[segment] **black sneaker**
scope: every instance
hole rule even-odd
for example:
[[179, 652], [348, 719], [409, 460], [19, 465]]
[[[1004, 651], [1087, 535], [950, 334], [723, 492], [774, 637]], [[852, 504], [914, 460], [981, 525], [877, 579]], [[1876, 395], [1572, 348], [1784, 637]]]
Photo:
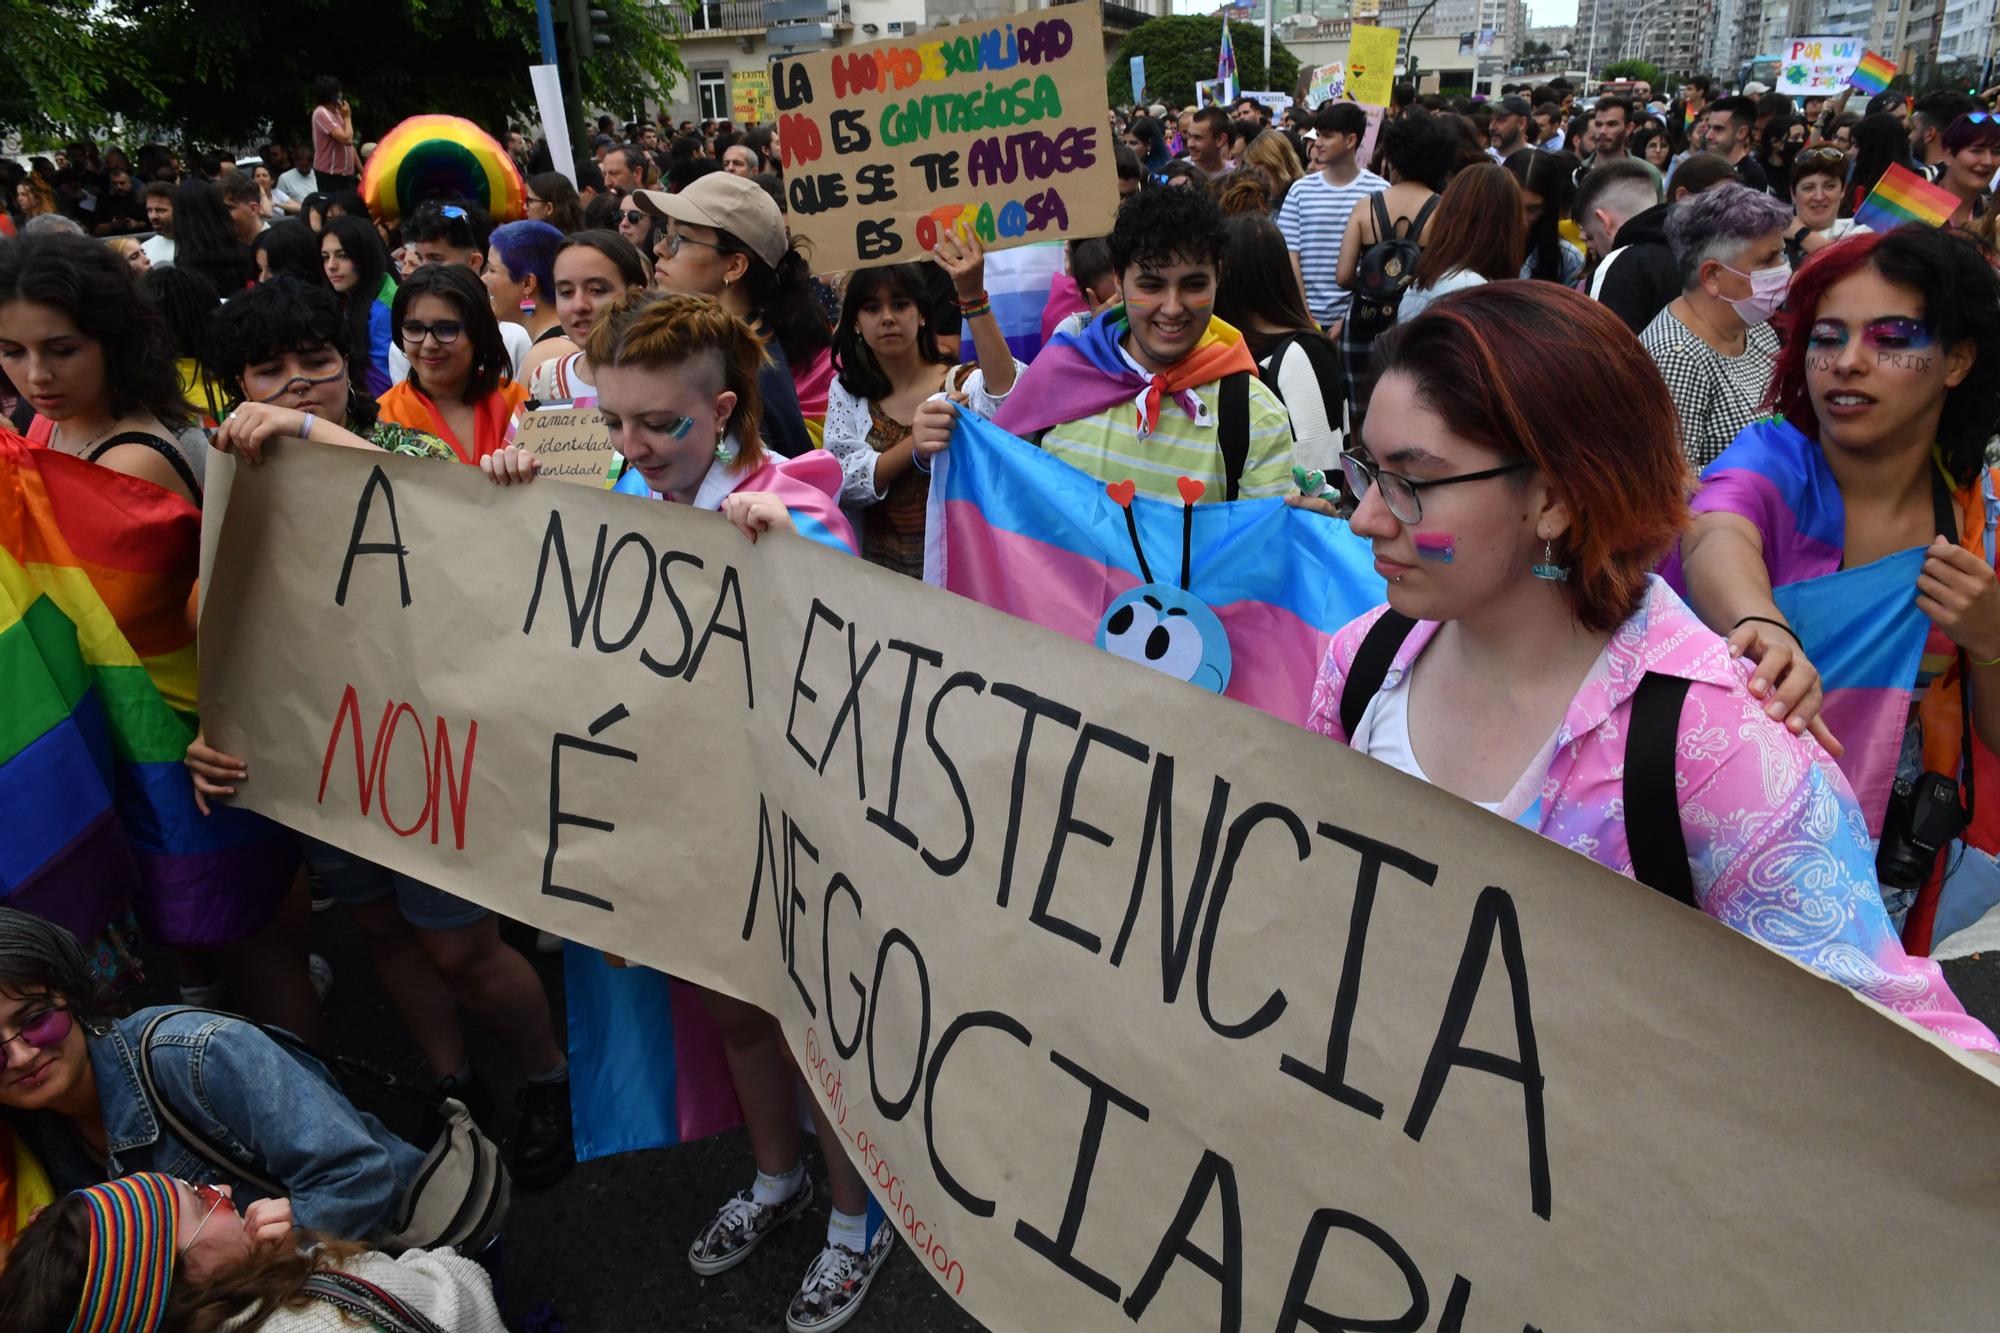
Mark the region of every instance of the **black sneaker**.
[[893, 1246], [893, 1227], [884, 1221], [864, 1255], [837, 1243], [829, 1243], [815, 1260], [788, 1309], [786, 1324], [789, 1333], [828, 1333], [843, 1326], [857, 1314], [865, 1294]]
[[740, 1263], [776, 1228], [798, 1216], [811, 1204], [814, 1194], [812, 1178], [807, 1174], [789, 1199], [773, 1205], [757, 1205], [750, 1191], [740, 1192], [720, 1209], [690, 1248], [687, 1259], [697, 1275], [708, 1276], [718, 1274]]
[[515, 1183], [527, 1190], [540, 1190], [554, 1185], [575, 1165], [569, 1079], [565, 1078], [547, 1082], [529, 1082], [515, 1094], [519, 1115], [511, 1145], [510, 1170]]

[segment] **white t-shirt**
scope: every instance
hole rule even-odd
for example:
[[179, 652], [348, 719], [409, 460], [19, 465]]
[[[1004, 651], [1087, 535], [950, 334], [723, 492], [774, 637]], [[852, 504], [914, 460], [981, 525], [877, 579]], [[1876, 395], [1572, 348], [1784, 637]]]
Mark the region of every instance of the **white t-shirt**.
[[275, 183], [274, 194], [281, 194], [296, 202], [302, 203], [307, 197], [318, 192], [316, 177], [312, 171], [302, 172], [295, 168], [281, 174]]
[[[512, 378], [519, 379], [521, 365], [533, 341], [522, 325], [502, 320], [499, 325], [511, 364], [510, 374]], [[389, 357], [391, 383], [400, 383], [408, 378], [409, 362], [398, 340], [391, 343]]]
[[[1415, 757], [1410, 737], [1408, 711], [1409, 689], [1404, 687], [1380, 690], [1366, 708], [1350, 742], [1350, 747], [1435, 786]], [[1554, 732], [1502, 800], [1472, 802], [1481, 808], [1518, 822], [1527, 822], [1523, 817], [1538, 811], [1540, 790], [1553, 757], [1556, 736]]]
[[1398, 307], [1397, 324], [1408, 323], [1419, 315], [1435, 300], [1450, 293], [1485, 284], [1487, 280], [1477, 272], [1462, 269], [1449, 272], [1432, 287], [1413, 286], [1406, 291]]

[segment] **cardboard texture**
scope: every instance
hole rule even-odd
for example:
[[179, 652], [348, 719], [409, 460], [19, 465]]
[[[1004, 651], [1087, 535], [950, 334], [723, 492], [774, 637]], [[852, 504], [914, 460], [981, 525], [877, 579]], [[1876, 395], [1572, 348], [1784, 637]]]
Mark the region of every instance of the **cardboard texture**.
[[528, 413], [514, 442], [521, 449], [537, 456], [540, 462], [540, 477], [603, 489], [609, 486], [609, 471], [617, 456], [610, 443], [608, 431], [597, 407], [547, 406]]
[[1346, 87], [1347, 95], [1358, 103], [1385, 106], [1389, 104], [1394, 71], [1400, 43], [1400, 30], [1356, 23], [1350, 30]]
[[254, 809], [529, 923], [748, 999], [778, 1014], [801, 1067], [916, 1260], [990, 1329], [1087, 1330], [1252, 1328], [1843, 1329], [1990, 1327], [2000, 1300], [2000, 1176], [1984, 1148], [2000, 1139], [2000, 1092], [1982, 1065], [1710, 920], [1521, 829], [1299, 728], [783, 532], [752, 544], [717, 515], [564, 485], [495, 488], [470, 468], [287, 442], [235, 476], [201, 629], [202, 711], [210, 742], [249, 761], [240, 799]]
[[962, 223], [971, 227], [988, 249], [1107, 233], [1119, 199], [1107, 103], [1101, 18], [1095, 6], [1068, 5], [994, 21], [939, 28], [910, 39], [895, 39], [778, 59], [770, 70], [792, 235], [806, 240], [815, 273], [841, 272], [872, 264], [924, 259], [942, 232]]

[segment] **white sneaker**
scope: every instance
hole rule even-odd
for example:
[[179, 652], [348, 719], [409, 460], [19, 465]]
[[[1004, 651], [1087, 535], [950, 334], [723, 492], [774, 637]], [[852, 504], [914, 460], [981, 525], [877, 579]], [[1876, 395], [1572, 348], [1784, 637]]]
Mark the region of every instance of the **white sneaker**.
[[828, 1333], [843, 1326], [857, 1314], [871, 1282], [894, 1246], [893, 1227], [885, 1218], [864, 1255], [837, 1243], [829, 1243], [810, 1267], [800, 1289], [788, 1309], [786, 1324], [789, 1333]]

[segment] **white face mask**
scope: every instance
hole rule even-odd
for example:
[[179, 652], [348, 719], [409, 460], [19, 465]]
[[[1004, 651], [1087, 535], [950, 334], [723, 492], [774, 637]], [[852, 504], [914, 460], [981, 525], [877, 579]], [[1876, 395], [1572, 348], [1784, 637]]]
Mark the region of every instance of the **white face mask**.
[[1747, 326], [1767, 322], [1783, 304], [1792, 275], [1790, 266], [1782, 262], [1769, 268], [1744, 273], [1727, 265], [1720, 265], [1727, 271], [1746, 278], [1751, 283], [1751, 294], [1745, 298], [1725, 298]]

